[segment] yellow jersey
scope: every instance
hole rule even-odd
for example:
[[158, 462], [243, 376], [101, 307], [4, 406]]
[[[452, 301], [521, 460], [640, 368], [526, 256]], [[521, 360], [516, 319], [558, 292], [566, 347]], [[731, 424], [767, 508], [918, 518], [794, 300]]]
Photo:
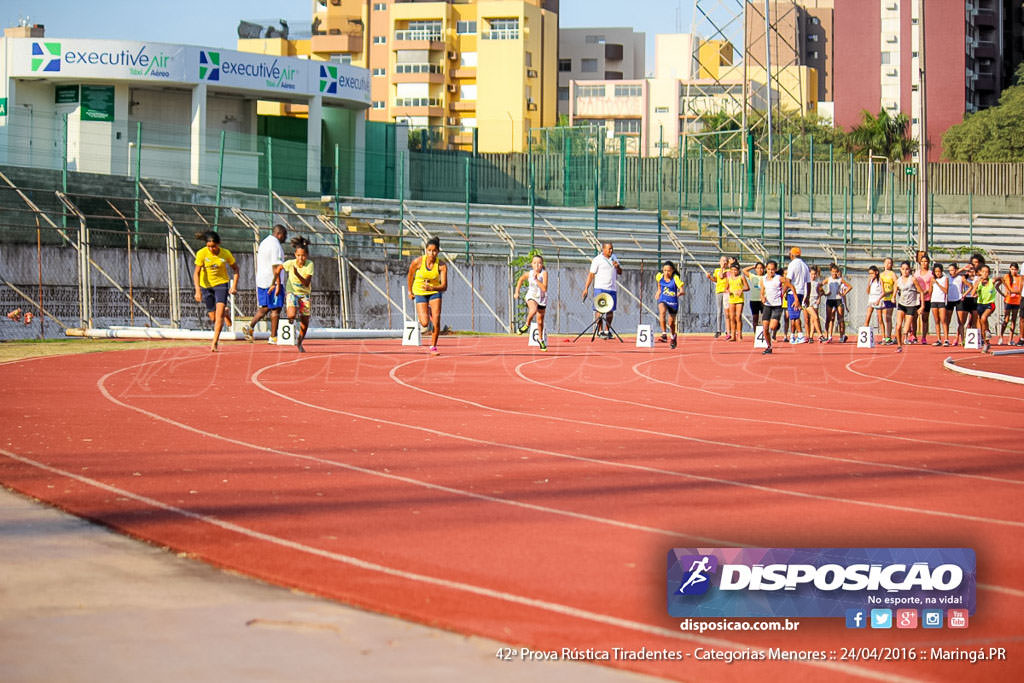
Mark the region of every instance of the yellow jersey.
[[720, 294], [726, 291], [728, 287], [727, 273], [728, 269], [716, 268], [713, 272], [713, 276], [716, 280], [715, 287], [715, 293]]
[[199, 282], [201, 288], [211, 288], [223, 284], [229, 284], [228, 267], [235, 264], [235, 259], [228, 249], [220, 246], [218, 254], [214, 254], [206, 246], [197, 251], [194, 264], [201, 267]]
[[882, 300], [887, 301], [891, 301], [893, 298], [897, 277], [893, 271], [889, 270], [885, 270], [880, 273], [879, 278], [882, 286], [883, 292]]
[[286, 285], [286, 292], [299, 296], [309, 296], [311, 292], [311, 284], [304, 287], [294, 271], [296, 271], [304, 277], [312, 277], [314, 270], [314, 263], [308, 259], [303, 267], [299, 267], [294, 258], [285, 262], [283, 265], [284, 270], [288, 273], [288, 279]]
[[421, 258], [420, 264], [415, 272], [412, 293], [419, 296], [428, 296], [435, 293], [435, 290], [424, 288], [424, 284], [428, 283], [435, 287], [440, 285], [440, 262], [437, 258], [431, 268], [426, 267], [426, 256]]
[[744, 289], [743, 287], [744, 279], [741, 275], [735, 278], [731, 277], [727, 278], [727, 286], [729, 293], [729, 304], [742, 304], [744, 301]]

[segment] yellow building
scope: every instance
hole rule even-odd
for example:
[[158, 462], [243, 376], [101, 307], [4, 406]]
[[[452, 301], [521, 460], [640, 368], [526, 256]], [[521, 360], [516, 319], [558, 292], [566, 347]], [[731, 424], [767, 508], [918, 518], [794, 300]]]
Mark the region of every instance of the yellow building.
[[[555, 125], [557, 118], [557, 86], [558, 0], [449, 0], [434, 2], [413, 2], [346, 0], [313, 0], [313, 36], [308, 40], [258, 39], [239, 40], [239, 49], [274, 54], [309, 55], [311, 59], [349, 63], [371, 71], [371, 107], [367, 114], [369, 120], [407, 123], [411, 128], [429, 128], [448, 148], [473, 149], [473, 129], [477, 129], [477, 149], [481, 152], [524, 152], [528, 129]], [[260, 113], [301, 114], [300, 108], [278, 104], [275, 111], [260, 109]]]

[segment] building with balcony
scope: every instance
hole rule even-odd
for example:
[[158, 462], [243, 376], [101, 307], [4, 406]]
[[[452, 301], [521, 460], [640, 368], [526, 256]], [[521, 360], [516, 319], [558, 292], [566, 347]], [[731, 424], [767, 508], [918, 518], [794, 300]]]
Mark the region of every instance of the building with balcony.
[[356, 0], [313, 0], [312, 35], [308, 41], [284, 41], [287, 45], [267, 44], [267, 38], [239, 42], [239, 49], [286, 50], [318, 60], [350, 64], [367, 69], [371, 75], [371, 106], [366, 116], [372, 121], [406, 123], [411, 129], [431, 129], [431, 138], [447, 148], [493, 152], [524, 152], [529, 128], [553, 126], [557, 121], [558, 0], [386, 0], [377, 2]]
[[603, 27], [599, 28], [563, 28], [559, 29], [558, 52], [558, 115], [569, 115], [569, 81], [602, 80], [636, 80], [645, 78], [645, 34], [626, 27]]

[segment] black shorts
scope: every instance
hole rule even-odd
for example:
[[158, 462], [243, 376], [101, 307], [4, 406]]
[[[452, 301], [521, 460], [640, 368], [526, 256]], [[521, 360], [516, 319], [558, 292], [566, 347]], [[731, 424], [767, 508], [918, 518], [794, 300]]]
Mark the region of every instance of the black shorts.
[[982, 304], [980, 303], [976, 305], [976, 309], [978, 316], [982, 315], [985, 311], [995, 311], [995, 303], [986, 303]]
[[780, 321], [782, 317], [782, 313], [783, 309], [782, 306], [774, 306], [765, 304], [763, 307], [762, 318], [763, 321], [773, 320]]
[[1020, 307], [1020, 304], [1004, 304], [1004, 310], [1006, 314], [1019, 311]]
[[901, 304], [897, 305], [898, 310], [902, 312], [906, 315], [916, 315], [919, 308], [917, 305], [913, 306], [905, 306]]
[[761, 301], [755, 301], [751, 300], [749, 304], [750, 311], [752, 315], [761, 315], [763, 309], [763, 305]]
[[931, 308], [931, 301], [929, 300], [923, 302], [923, 312], [926, 313], [930, 312]]
[[228, 300], [229, 285], [226, 283], [207, 288], [201, 288], [203, 301], [207, 312], [214, 312], [216, 309], [216, 304], [227, 304]]
[[960, 303], [959, 299], [958, 301], [947, 301], [945, 304], [945, 309], [948, 311], [953, 311], [957, 309]]
[[826, 299], [826, 310], [836, 308], [843, 308], [843, 299]]
[[971, 313], [976, 311], [977, 304], [976, 297], [963, 297], [960, 302], [958, 310], [966, 312]]

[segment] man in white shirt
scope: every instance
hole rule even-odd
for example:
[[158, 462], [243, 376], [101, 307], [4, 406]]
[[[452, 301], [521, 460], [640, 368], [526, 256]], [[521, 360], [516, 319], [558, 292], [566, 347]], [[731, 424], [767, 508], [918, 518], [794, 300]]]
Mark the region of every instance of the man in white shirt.
[[[786, 273], [786, 279], [790, 281], [797, 300], [796, 310], [799, 310], [808, 299], [810, 278], [810, 269], [801, 257], [801, 251], [799, 247], [793, 247], [790, 251], [791, 260]], [[799, 317], [791, 320], [791, 340], [795, 343], [805, 343], [806, 339], [802, 327], [802, 323]]]
[[[617, 303], [617, 276], [623, 272], [617, 257], [614, 256], [612, 243], [603, 243], [602, 250], [592, 261], [582, 295], [583, 301], [587, 298], [590, 286], [594, 283], [594, 291], [595, 299], [598, 294], [607, 293], [611, 295], [613, 303], [612, 309], [604, 317], [607, 329], [603, 332], [599, 321], [597, 334], [603, 338], [612, 339], [611, 324]], [[602, 316], [595, 309], [595, 320], [599, 320]]]
[[273, 227], [272, 234], [261, 241], [256, 256], [256, 279], [258, 309], [249, 324], [243, 328], [243, 334], [248, 341], [253, 341], [253, 329], [260, 320], [269, 313], [270, 325], [270, 343], [275, 344], [281, 309], [284, 305], [284, 288], [280, 280], [284, 259], [282, 244], [287, 239], [287, 230], [281, 223]]

